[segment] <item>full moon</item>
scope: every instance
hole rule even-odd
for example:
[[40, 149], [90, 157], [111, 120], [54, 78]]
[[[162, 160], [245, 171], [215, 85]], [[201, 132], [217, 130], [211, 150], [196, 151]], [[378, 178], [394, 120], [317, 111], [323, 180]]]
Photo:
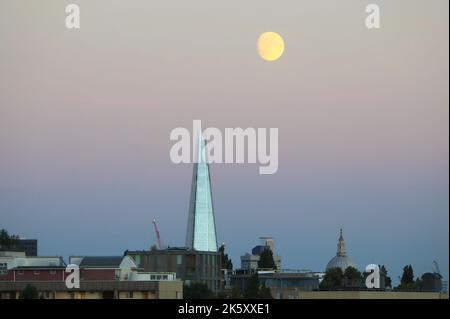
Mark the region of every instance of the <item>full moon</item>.
[[274, 61], [280, 58], [284, 51], [284, 42], [282, 37], [278, 33], [272, 32], [264, 32], [259, 36], [257, 45], [258, 47], [258, 51], [260, 55], [264, 60], [269, 61]]

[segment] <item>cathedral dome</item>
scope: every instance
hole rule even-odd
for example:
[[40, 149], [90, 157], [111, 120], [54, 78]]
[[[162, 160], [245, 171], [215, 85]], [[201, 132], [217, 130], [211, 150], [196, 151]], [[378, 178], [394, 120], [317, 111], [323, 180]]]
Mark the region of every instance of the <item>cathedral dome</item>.
[[329, 261], [326, 267], [326, 270], [333, 268], [342, 268], [340, 269], [344, 272], [346, 268], [351, 267], [357, 268], [356, 266], [350, 258], [346, 256], [345, 257], [335, 256]]
[[337, 252], [336, 256], [331, 259], [328, 263], [326, 267], [326, 271], [332, 268], [339, 268], [344, 272], [346, 268], [351, 267], [357, 268], [353, 261], [346, 255], [345, 243], [342, 232], [342, 228], [340, 231], [340, 235], [337, 247]]

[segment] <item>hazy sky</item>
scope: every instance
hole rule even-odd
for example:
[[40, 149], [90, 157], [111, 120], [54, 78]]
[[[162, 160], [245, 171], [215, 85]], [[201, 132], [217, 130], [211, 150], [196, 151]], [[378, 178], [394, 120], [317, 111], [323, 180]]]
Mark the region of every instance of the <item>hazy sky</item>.
[[[240, 265], [239, 256], [251, 250], [261, 236], [273, 235], [284, 268], [309, 268], [320, 272], [335, 254], [339, 228], [343, 227], [349, 255], [361, 269], [369, 263], [385, 264], [395, 281], [405, 264], [412, 264], [417, 275], [430, 270], [435, 259], [448, 280], [449, 238], [449, 137], [449, 83], [448, 0], [349, 1], [117, 1], [32, 1], [0, 0], [0, 227], [29, 238], [38, 238], [41, 255], [99, 254], [122, 254], [125, 249], [146, 249], [155, 242], [151, 219], [157, 218], [163, 242], [170, 245], [184, 245], [191, 182], [192, 164], [174, 165], [169, 159], [170, 131], [177, 126], [191, 128], [193, 119], [200, 119], [205, 127], [279, 127], [279, 169], [276, 175], [258, 175], [258, 165], [211, 165], [218, 243], [225, 242], [236, 267]], [[259, 58], [255, 42], [263, 31], [276, 31], [284, 37], [286, 48], [280, 60], [270, 63]], [[81, 6], [81, 30], [65, 29], [65, 4], [76, 3]], [[381, 30], [368, 30], [365, 26], [365, 5], [376, 2], [381, 8]]]

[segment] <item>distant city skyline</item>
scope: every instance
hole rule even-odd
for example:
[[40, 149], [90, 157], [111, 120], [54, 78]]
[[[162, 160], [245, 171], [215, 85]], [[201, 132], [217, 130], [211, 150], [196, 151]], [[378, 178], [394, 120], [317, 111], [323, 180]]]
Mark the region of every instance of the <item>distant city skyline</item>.
[[[73, 0], [81, 7], [81, 29], [68, 31], [64, 22], [66, 0], [30, 2], [3, 0], [0, 4], [0, 228], [39, 241], [39, 255], [120, 255], [126, 250], [148, 249], [155, 241], [151, 221], [156, 218], [163, 242], [171, 246], [182, 246], [185, 242], [193, 164], [173, 164], [170, 160], [170, 132], [177, 127], [190, 127], [196, 118], [206, 127], [276, 127], [279, 135], [278, 171], [271, 175], [259, 175], [256, 165], [210, 164], [218, 245], [224, 242], [234, 264], [257, 243], [260, 236], [274, 236], [283, 267], [323, 271], [335, 252], [340, 227], [344, 229], [347, 253], [360, 270], [369, 263], [384, 264], [396, 285], [404, 265], [412, 264], [416, 276], [431, 270], [433, 260], [437, 261], [446, 280], [449, 276], [449, 127], [448, 0], [374, 0], [381, 8], [381, 29], [369, 30], [365, 27], [366, 3], [358, 0], [332, 1], [319, 0], [284, 1], [276, 6], [270, 1], [177, 2], [136, 0], [132, 2]], [[257, 45], [258, 37], [267, 30], [279, 33], [285, 42], [282, 57], [270, 63], [260, 58]]]

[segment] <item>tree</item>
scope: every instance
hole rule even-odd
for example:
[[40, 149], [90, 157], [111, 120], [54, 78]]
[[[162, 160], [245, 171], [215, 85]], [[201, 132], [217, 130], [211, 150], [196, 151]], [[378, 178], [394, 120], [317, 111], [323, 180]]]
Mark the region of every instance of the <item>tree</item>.
[[264, 249], [260, 256], [260, 258], [258, 262], [258, 268], [263, 269], [274, 269], [276, 270], [277, 268], [274, 261], [273, 256], [272, 250], [268, 248]]
[[241, 299], [243, 297], [241, 292], [239, 288], [235, 286], [234, 286], [231, 291], [231, 299]]
[[244, 298], [249, 299], [257, 299], [259, 295], [258, 293], [259, 291], [259, 278], [257, 272], [250, 277], [249, 282], [247, 288], [244, 293]]
[[221, 255], [221, 262], [222, 260], [221, 269], [233, 270], [233, 264], [231, 260], [225, 252], [225, 246], [226, 245], [222, 244], [219, 249], [219, 251]]
[[383, 277], [384, 275], [385, 285], [386, 289], [388, 287], [392, 288], [392, 281], [390, 277], [388, 276], [388, 272], [385, 266], [383, 264], [380, 268], [380, 273]]
[[259, 290], [258, 297], [260, 299], [273, 299], [272, 295], [271, 294], [270, 288], [265, 286], [265, 283], [263, 283], [260, 288]]
[[9, 247], [10, 243], [10, 238], [8, 232], [4, 229], [3, 228], [0, 232], [0, 246], [5, 248]]
[[20, 299], [37, 299], [39, 298], [39, 294], [37, 289], [35, 286], [28, 284], [22, 292], [20, 293], [19, 298]]
[[193, 283], [189, 285], [184, 284], [183, 289], [183, 295], [184, 299], [212, 299], [214, 296], [213, 292], [209, 289], [207, 285], [203, 283]]
[[403, 268], [403, 272], [401, 280], [401, 284], [406, 284], [404, 285], [410, 284], [414, 282], [414, 274], [413, 269], [411, 265], [408, 265]]
[[401, 282], [399, 286], [396, 288], [400, 289], [404, 289], [413, 290], [417, 289], [417, 283], [414, 279], [414, 274], [413, 269], [411, 265], [406, 265], [403, 269], [403, 273], [401, 278]]
[[0, 232], [0, 248], [6, 249], [10, 249], [17, 245], [17, 244], [19, 237], [16, 235], [9, 235], [9, 234], [6, 229], [1, 229]]
[[422, 282], [421, 278], [417, 277], [415, 281], [412, 289], [418, 290], [421, 289], [421, 288], [423, 284], [423, 280]]
[[362, 282], [363, 277], [361, 273], [354, 267], [350, 266], [346, 268], [343, 275], [344, 279], [344, 284], [350, 286], [360, 286]]
[[320, 289], [330, 289], [339, 288], [343, 286], [344, 275], [341, 269], [337, 267], [335, 268], [331, 268], [327, 270], [321, 283], [320, 284]]
[[269, 287], [266, 287], [264, 283], [261, 286], [259, 278], [257, 272], [250, 277], [249, 282], [247, 288], [244, 293], [243, 297], [247, 299], [272, 299], [272, 296]]

